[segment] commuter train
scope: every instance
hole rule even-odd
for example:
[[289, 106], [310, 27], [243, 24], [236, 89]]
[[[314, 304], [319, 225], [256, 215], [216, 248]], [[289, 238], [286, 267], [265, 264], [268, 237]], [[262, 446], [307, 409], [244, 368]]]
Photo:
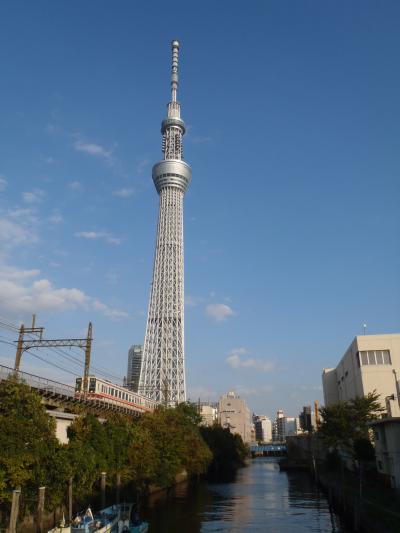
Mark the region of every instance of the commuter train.
[[[94, 376], [89, 376], [88, 383], [88, 392], [84, 397], [89, 400], [101, 401], [112, 406], [116, 406], [138, 412], [146, 412], [153, 411], [156, 406], [156, 402], [140, 394], [101, 378]], [[83, 387], [83, 377], [76, 378], [75, 394], [77, 398], [84, 394]]]

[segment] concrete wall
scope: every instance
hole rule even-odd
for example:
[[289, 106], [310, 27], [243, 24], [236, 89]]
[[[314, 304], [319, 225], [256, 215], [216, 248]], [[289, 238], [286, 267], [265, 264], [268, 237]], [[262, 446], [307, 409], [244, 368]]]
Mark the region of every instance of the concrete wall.
[[372, 424], [374, 435], [377, 468], [379, 472], [390, 477], [392, 487], [400, 490], [400, 456], [399, 452], [400, 448], [400, 418], [388, 418]]
[[69, 441], [67, 434], [67, 428], [71, 425], [73, 421], [78, 415], [67, 413], [65, 413], [58, 411], [47, 410], [47, 413], [51, 416], [55, 418], [56, 422], [56, 436], [62, 444], [67, 444]]

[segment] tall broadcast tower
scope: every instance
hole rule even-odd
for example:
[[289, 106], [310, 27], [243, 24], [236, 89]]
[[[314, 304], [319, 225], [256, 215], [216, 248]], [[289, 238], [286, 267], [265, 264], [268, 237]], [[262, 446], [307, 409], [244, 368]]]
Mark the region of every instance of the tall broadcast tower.
[[185, 125], [180, 116], [180, 105], [177, 99], [179, 41], [173, 40], [172, 45], [171, 100], [167, 106], [167, 117], [161, 123], [163, 161], [154, 165], [152, 172], [153, 181], [160, 198], [160, 202], [153, 277], [150, 298], [139, 387], [139, 391], [158, 402], [171, 406], [186, 400], [184, 356], [184, 265], [183, 242], [183, 198], [191, 179], [191, 167], [183, 161], [183, 148], [182, 139], [185, 132]]

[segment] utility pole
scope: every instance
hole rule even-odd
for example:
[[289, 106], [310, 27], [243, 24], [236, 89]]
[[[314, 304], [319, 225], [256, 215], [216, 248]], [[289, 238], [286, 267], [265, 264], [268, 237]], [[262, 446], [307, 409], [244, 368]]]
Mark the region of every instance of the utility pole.
[[26, 349], [24, 342], [24, 334], [32, 334], [39, 335], [39, 339], [42, 340], [42, 337], [44, 329], [43, 327], [36, 328], [35, 325], [36, 320], [36, 316], [34, 313], [32, 316], [32, 324], [30, 328], [25, 328], [23, 323], [20, 328], [19, 337], [17, 343], [17, 348], [14, 368], [15, 372], [19, 372], [22, 354]]
[[13, 490], [12, 501], [11, 512], [10, 516], [8, 533], [16, 533], [16, 528], [19, 510], [19, 502], [20, 498], [21, 490], [20, 488]]
[[103, 510], [105, 508], [106, 496], [106, 472], [101, 472], [101, 492], [102, 506]]
[[320, 423], [320, 419], [318, 407], [318, 402], [316, 399], [314, 402], [315, 420], [317, 430], [319, 429]]
[[44, 533], [43, 524], [44, 500], [45, 502], [45, 487], [43, 487], [45, 486], [39, 487], [39, 496], [37, 512], [37, 532], [40, 533]]
[[73, 494], [73, 479], [71, 476], [68, 481], [68, 523], [71, 524], [73, 516], [73, 500], [72, 502]]
[[92, 324], [93, 323], [89, 322], [88, 330], [87, 334], [85, 352], [85, 363], [84, 370], [83, 389], [85, 398], [88, 392], [88, 383], [90, 364], [91, 347], [92, 341]]

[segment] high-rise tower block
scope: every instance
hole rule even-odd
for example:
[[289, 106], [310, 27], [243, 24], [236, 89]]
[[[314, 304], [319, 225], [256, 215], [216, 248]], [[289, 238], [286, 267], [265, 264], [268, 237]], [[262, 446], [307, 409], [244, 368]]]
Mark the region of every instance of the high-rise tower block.
[[183, 198], [191, 179], [191, 167], [183, 161], [183, 136], [185, 132], [185, 125], [180, 116], [180, 105], [177, 99], [179, 41], [173, 40], [172, 47], [171, 99], [167, 106], [167, 116], [161, 123], [163, 161], [154, 165], [152, 172], [153, 181], [160, 198], [160, 202], [153, 275], [149, 306], [139, 387], [139, 391], [161, 403], [172, 405], [186, 400], [184, 346], [184, 265], [183, 242]]

